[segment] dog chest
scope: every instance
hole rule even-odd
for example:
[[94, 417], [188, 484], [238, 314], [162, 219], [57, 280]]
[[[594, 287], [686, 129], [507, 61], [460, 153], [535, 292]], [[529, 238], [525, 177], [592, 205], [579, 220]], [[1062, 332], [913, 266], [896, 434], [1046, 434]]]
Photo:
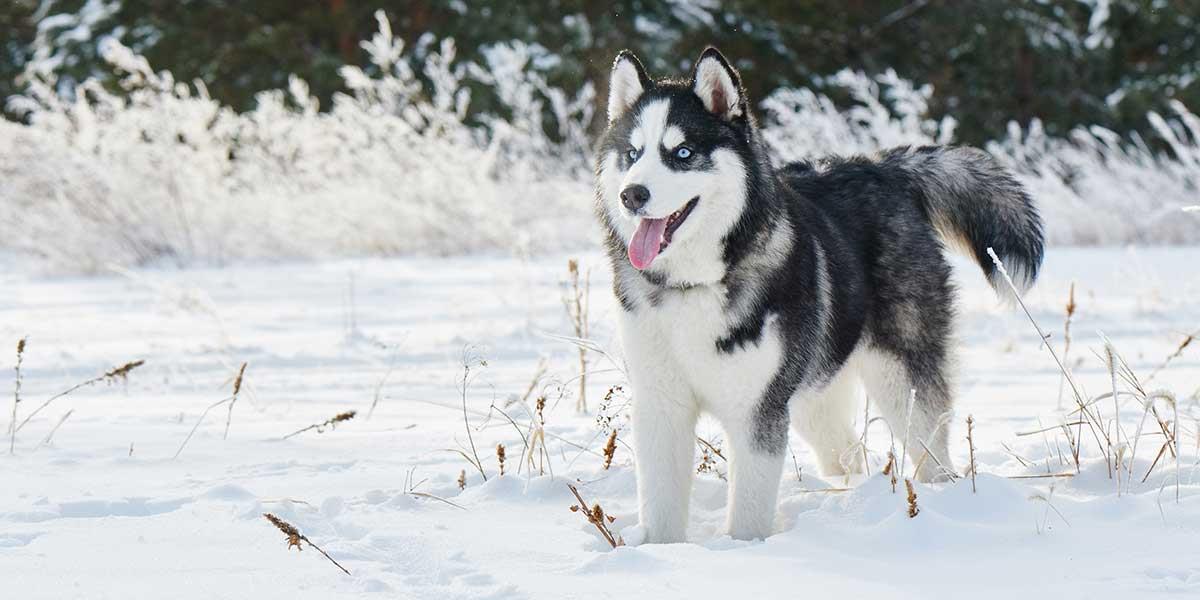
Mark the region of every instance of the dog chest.
[[662, 368], [668, 368], [686, 381], [705, 408], [719, 415], [725, 410], [740, 409], [757, 402], [779, 368], [783, 357], [783, 349], [776, 319], [769, 317], [758, 340], [741, 345], [728, 351], [719, 350], [717, 341], [727, 336], [736, 319], [726, 305], [724, 292], [709, 288], [694, 288], [684, 291], [672, 291], [664, 294], [656, 306], [627, 315], [626, 344], [640, 344], [637, 355], [662, 362]]

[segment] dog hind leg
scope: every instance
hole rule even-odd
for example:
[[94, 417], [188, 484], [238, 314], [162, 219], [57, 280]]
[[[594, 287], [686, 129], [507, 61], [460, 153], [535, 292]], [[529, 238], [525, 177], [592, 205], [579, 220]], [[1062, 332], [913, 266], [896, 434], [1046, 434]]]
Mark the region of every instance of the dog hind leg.
[[[949, 424], [942, 420], [952, 412], [952, 401], [944, 371], [946, 367], [941, 359], [932, 361], [933, 366], [927, 365], [917, 369], [907, 365], [905, 360], [891, 352], [873, 347], [864, 358], [862, 376], [869, 399], [887, 421], [893, 432], [897, 445], [907, 445], [910, 469], [920, 467], [915, 476], [920, 481], [932, 481], [945, 479], [949, 476], [937, 466], [952, 472], [953, 468], [948, 452]], [[927, 456], [922, 441], [933, 456]]]
[[858, 443], [858, 437], [853, 428], [854, 411], [860, 409], [857, 369], [848, 362], [828, 383], [823, 389], [810, 392], [801, 392], [792, 400], [790, 413], [793, 430], [809, 444], [815, 453], [823, 475], [831, 477], [862, 472], [861, 454], [847, 452]]

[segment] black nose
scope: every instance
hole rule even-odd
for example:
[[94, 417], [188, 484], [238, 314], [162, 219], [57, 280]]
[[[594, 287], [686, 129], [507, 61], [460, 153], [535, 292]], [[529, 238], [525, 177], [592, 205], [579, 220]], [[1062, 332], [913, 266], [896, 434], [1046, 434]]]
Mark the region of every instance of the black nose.
[[626, 188], [619, 194], [623, 205], [629, 210], [634, 213], [638, 212], [650, 201], [650, 192], [645, 186], [639, 185], [633, 185]]

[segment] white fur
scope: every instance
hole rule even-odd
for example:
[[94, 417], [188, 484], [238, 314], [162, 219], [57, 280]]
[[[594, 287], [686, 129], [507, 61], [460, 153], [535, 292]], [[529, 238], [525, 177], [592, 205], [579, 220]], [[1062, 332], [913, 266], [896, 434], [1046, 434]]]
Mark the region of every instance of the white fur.
[[611, 123], [619, 118], [635, 103], [644, 91], [637, 69], [633, 62], [627, 59], [620, 59], [615, 64], [610, 79], [610, 86], [607, 111], [608, 121]]
[[790, 415], [794, 431], [807, 441], [816, 455], [822, 472], [826, 477], [861, 472], [861, 461], [858, 456], [847, 456], [847, 451], [856, 445], [858, 437], [852, 426], [855, 412], [860, 408], [858, 370], [848, 363], [834, 377], [823, 390], [798, 392], [790, 403]]
[[719, 353], [713, 341], [726, 334], [730, 324], [725, 318], [725, 292], [718, 286], [704, 286], [686, 290], [666, 290], [657, 308], [622, 314], [621, 331], [634, 396], [633, 423], [636, 439], [640, 520], [649, 542], [675, 542], [684, 540], [695, 443], [694, 423], [699, 410], [710, 414], [721, 422], [727, 433], [731, 478], [728, 530], [734, 538], [761, 538], [770, 534], [782, 465], [782, 455], [774, 456], [759, 451], [754, 444], [754, 414], [760, 398], [783, 360], [783, 345], [775, 320], [769, 320], [760, 341], [732, 354]]
[[921, 463], [925, 453], [922, 442], [933, 452], [933, 458], [925, 458], [916, 474], [918, 481], [929, 481], [940, 479], [937, 467], [938, 462], [947, 469], [953, 469], [948, 452], [948, 431], [946, 426], [941, 426], [939, 420], [944, 416], [921, 409], [924, 403], [917, 401], [910, 412], [909, 407], [912, 400], [913, 382], [908, 378], [905, 367], [895, 358], [887, 353], [867, 348], [859, 348], [851, 358], [851, 363], [860, 375], [870, 401], [885, 419], [893, 431], [898, 453], [903, 445], [907, 445], [908, 462], [906, 468], [910, 473]]
[[684, 132], [678, 126], [670, 125], [666, 129], [662, 137], [661, 142], [662, 146], [669, 151], [674, 149], [683, 144], [686, 138]]
[[[739, 91], [725, 67], [716, 58], [706, 57], [697, 65], [694, 90], [709, 111], [718, 114], [731, 118], [741, 115], [739, 100]], [[719, 99], [720, 105], [714, 102]]]

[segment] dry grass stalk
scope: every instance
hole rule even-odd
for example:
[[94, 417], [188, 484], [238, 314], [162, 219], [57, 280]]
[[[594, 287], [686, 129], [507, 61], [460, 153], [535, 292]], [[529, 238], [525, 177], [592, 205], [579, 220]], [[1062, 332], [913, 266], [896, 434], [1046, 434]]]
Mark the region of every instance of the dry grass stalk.
[[[468, 511], [467, 508], [449, 500], [433, 494], [425, 492], [417, 491], [418, 487], [427, 481], [427, 478], [416, 481], [414, 475], [416, 467], [411, 467], [406, 476], [404, 486], [405, 493], [414, 497], [432, 499], [464, 511]], [[462, 476], [465, 477], [465, 471]]]
[[[1075, 300], [1075, 282], [1071, 281], [1068, 300], [1065, 307], [1064, 338], [1063, 361], [1069, 360], [1069, 355], [1071, 344], [1071, 326], [1074, 314], [1077, 307]], [[1065, 379], [1060, 376], [1060, 383], [1058, 392], [1057, 409], [1062, 411], [1062, 397], [1065, 384]]]
[[[50, 444], [54, 435], [58, 430], [73, 413], [73, 409], [66, 411], [63, 415], [52, 429], [48, 433], [38, 446], [46, 446]], [[131, 455], [132, 453], [132, 443], [131, 445]]]
[[504, 444], [497, 444], [496, 449], [496, 454], [498, 462], [499, 468], [499, 475], [504, 477], [505, 471], [505, 464], [506, 452]]
[[566, 484], [578, 501], [578, 504], [570, 506], [571, 512], [582, 512], [588, 522], [592, 523], [611, 546], [615, 548], [624, 544], [623, 540], [613, 534], [609, 527], [610, 524], [615, 521], [615, 518], [605, 514], [599, 503], [593, 505], [591, 509], [587, 509], [588, 505], [575, 486], [571, 484]]
[[1146, 377], [1145, 382], [1151, 381], [1173, 361], [1181, 356], [1186, 348], [1200, 335], [1200, 331], [1187, 335], [1172, 354], [1168, 355], [1162, 364], [1160, 365]]
[[[62, 398], [82, 388], [101, 382], [111, 383], [126, 380], [131, 371], [145, 364], [145, 360], [136, 360], [111, 369], [103, 374], [75, 385], [51, 397], [45, 401], [23, 419], [15, 428], [13, 435], [18, 432], [35, 416], [47, 407], [55, 400]], [[23, 343], [19, 346], [23, 350]]]
[[243, 362], [233, 382], [233, 388], [230, 400], [228, 406], [227, 419], [223, 436], [223, 439], [227, 439], [232, 417], [232, 412], [242, 386], [243, 378], [248, 363]]
[[726, 458], [719, 448], [710, 442], [700, 437], [697, 437], [697, 442], [701, 449], [701, 460], [696, 469], [696, 474], [712, 473], [722, 480], [726, 480], [726, 475], [722, 473], [716, 468], [717, 464], [715, 458], [720, 458], [723, 462], [727, 462]]
[[9, 426], [10, 440], [10, 454], [15, 454], [15, 436], [17, 429], [17, 423], [18, 407], [21, 401], [21, 367], [27, 339], [27, 337], [23, 337], [18, 340], [16, 347], [16, 353], [17, 357], [15, 369], [14, 399], [12, 409], [12, 414]]
[[[1114, 413], [1114, 436], [1116, 440], [1115, 457], [1115, 476], [1118, 498], [1121, 494], [1121, 476], [1124, 469], [1123, 458], [1125, 446], [1121, 444], [1122, 432], [1120, 417], [1119, 395], [1117, 385], [1117, 362], [1115, 348], [1109, 339], [1101, 333], [1104, 343], [1104, 359], [1106, 367], [1110, 375]], [[1109, 477], [1114, 478], [1114, 470], [1110, 468]]]
[[617, 431], [613, 429], [610, 434], [606, 443], [603, 449], [604, 458], [603, 469], [608, 470], [611, 466], [616, 450]]
[[327, 559], [347, 575], [352, 575], [349, 571], [335, 560], [331, 556], [301, 533], [294, 526], [270, 513], [264, 513], [263, 516], [278, 529], [287, 536], [286, 540], [288, 545], [288, 549], [295, 547], [298, 551], [302, 551], [302, 547], [301, 542], [305, 543], [319, 552]]
[[336, 428], [337, 424], [353, 419], [356, 415], [357, 411], [352, 410], [340, 413], [332, 417], [321, 423], [310, 425], [285, 436], [281, 439], [287, 439], [304, 432], [316, 429], [318, 433], [323, 433], [326, 428]]
[[[577, 259], [570, 259], [568, 263], [569, 283], [570, 287], [563, 299], [563, 303], [574, 330], [575, 337], [580, 340], [587, 340], [589, 333], [588, 320], [588, 310], [590, 291], [590, 270], [584, 273], [581, 285], [579, 265]], [[579, 369], [579, 391], [576, 409], [581, 413], [587, 411], [586, 391], [587, 357], [587, 349], [582, 345], [578, 345]]]
[[460, 490], [465, 490], [466, 484], [466, 478], [465, 469], [461, 469], [457, 480], [457, 484]]
[[[547, 372], [548, 367], [546, 359], [543, 356], [539, 361], [529, 385], [519, 401], [522, 404], [526, 404]], [[511, 400], [506, 407], [514, 403]]]
[[705, 448], [709, 450], [716, 456], [727, 462], [726, 458], [720, 449], [710, 442], [700, 437], [697, 437], [697, 441]]
[[907, 510], [909, 518], [914, 518], [920, 513], [917, 503], [917, 496], [911, 480], [906, 478], [905, 483], [907, 491], [907, 504], [908, 508]]
[[467, 405], [467, 393], [470, 386], [472, 366], [487, 367], [487, 361], [477, 355], [471, 345], [464, 348], [462, 357], [463, 373], [460, 390], [464, 425], [470, 446], [471, 455], [468, 459], [477, 469], [486, 483], [487, 478], [476, 450], [469, 421]]
[[975, 448], [973, 438], [973, 415], [968, 415], [967, 420], [967, 439], [969, 447], [969, 470], [971, 478], [972, 488], [973, 493], [977, 493], [976, 482], [977, 466], [975, 458]]
[[393, 348], [388, 368], [377, 382], [374, 391], [371, 405], [369, 407], [366, 417], [369, 420], [380, 402], [383, 398], [383, 390], [395, 369], [399, 354], [399, 345], [393, 346]]
[[232, 408], [241, 390], [246, 363], [242, 363], [240, 370], [233, 380], [233, 389], [231, 395], [206, 407], [175, 453], [173, 459], [177, 458], [181, 453], [200, 426], [209, 412], [222, 405], [228, 404], [229, 408], [223, 439], [227, 439], [228, 432], [232, 416]]
[[896, 465], [895, 451], [889, 450], [888, 455], [888, 460], [882, 472], [882, 474], [889, 477], [892, 490], [894, 494], [897, 486]]
[[519, 462], [518, 473], [528, 464], [530, 475], [536, 465], [539, 475], [545, 475], [545, 468], [549, 465], [553, 477], [553, 470], [545, 440], [545, 420], [544, 411], [546, 404], [546, 399], [544, 395], [539, 395], [535, 403], [535, 409], [530, 421], [528, 439], [522, 460]]
[[1034, 479], [1057, 478], [1070, 478], [1076, 476], [1076, 473], [1071, 473], [1053, 473], [1029, 475], [1015, 475], [1007, 476], [1008, 479]]
[[[1003, 263], [995, 252], [990, 246], [987, 251], [997, 269], [1012, 292], [1014, 298], [1021, 309], [1037, 332], [1042, 343], [1055, 362], [1071, 390], [1078, 407], [1077, 411], [1082, 414], [1099, 446], [1105, 449], [1105, 457], [1111, 473], [1112, 466], [1110, 452], [1112, 445], [1104, 428], [1100, 423], [1100, 419], [1089, 410], [1083, 394], [1066, 365], [1050, 344], [1046, 343], [1048, 336], [1037, 322], [1028, 308], [1024, 303], [1020, 293]], [[1075, 436], [1077, 440], [1082, 437], [1082, 424]], [[1099, 441], [1102, 434], [1105, 438], [1106, 444]]]
[[[901, 450], [899, 469], [899, 477], [905, 477], [905, 472], [906, 460], [909, 454], [909, 450], [908, 446], [911, 421], [913, 408], [915, 404], [915, 400], [916, 392], [915, 388], [911, 388], [907, 407], [906, 416], [905, 431], [903, 441], [903, 446]], [[916, 469], [920, 468], [919, 464]]]

